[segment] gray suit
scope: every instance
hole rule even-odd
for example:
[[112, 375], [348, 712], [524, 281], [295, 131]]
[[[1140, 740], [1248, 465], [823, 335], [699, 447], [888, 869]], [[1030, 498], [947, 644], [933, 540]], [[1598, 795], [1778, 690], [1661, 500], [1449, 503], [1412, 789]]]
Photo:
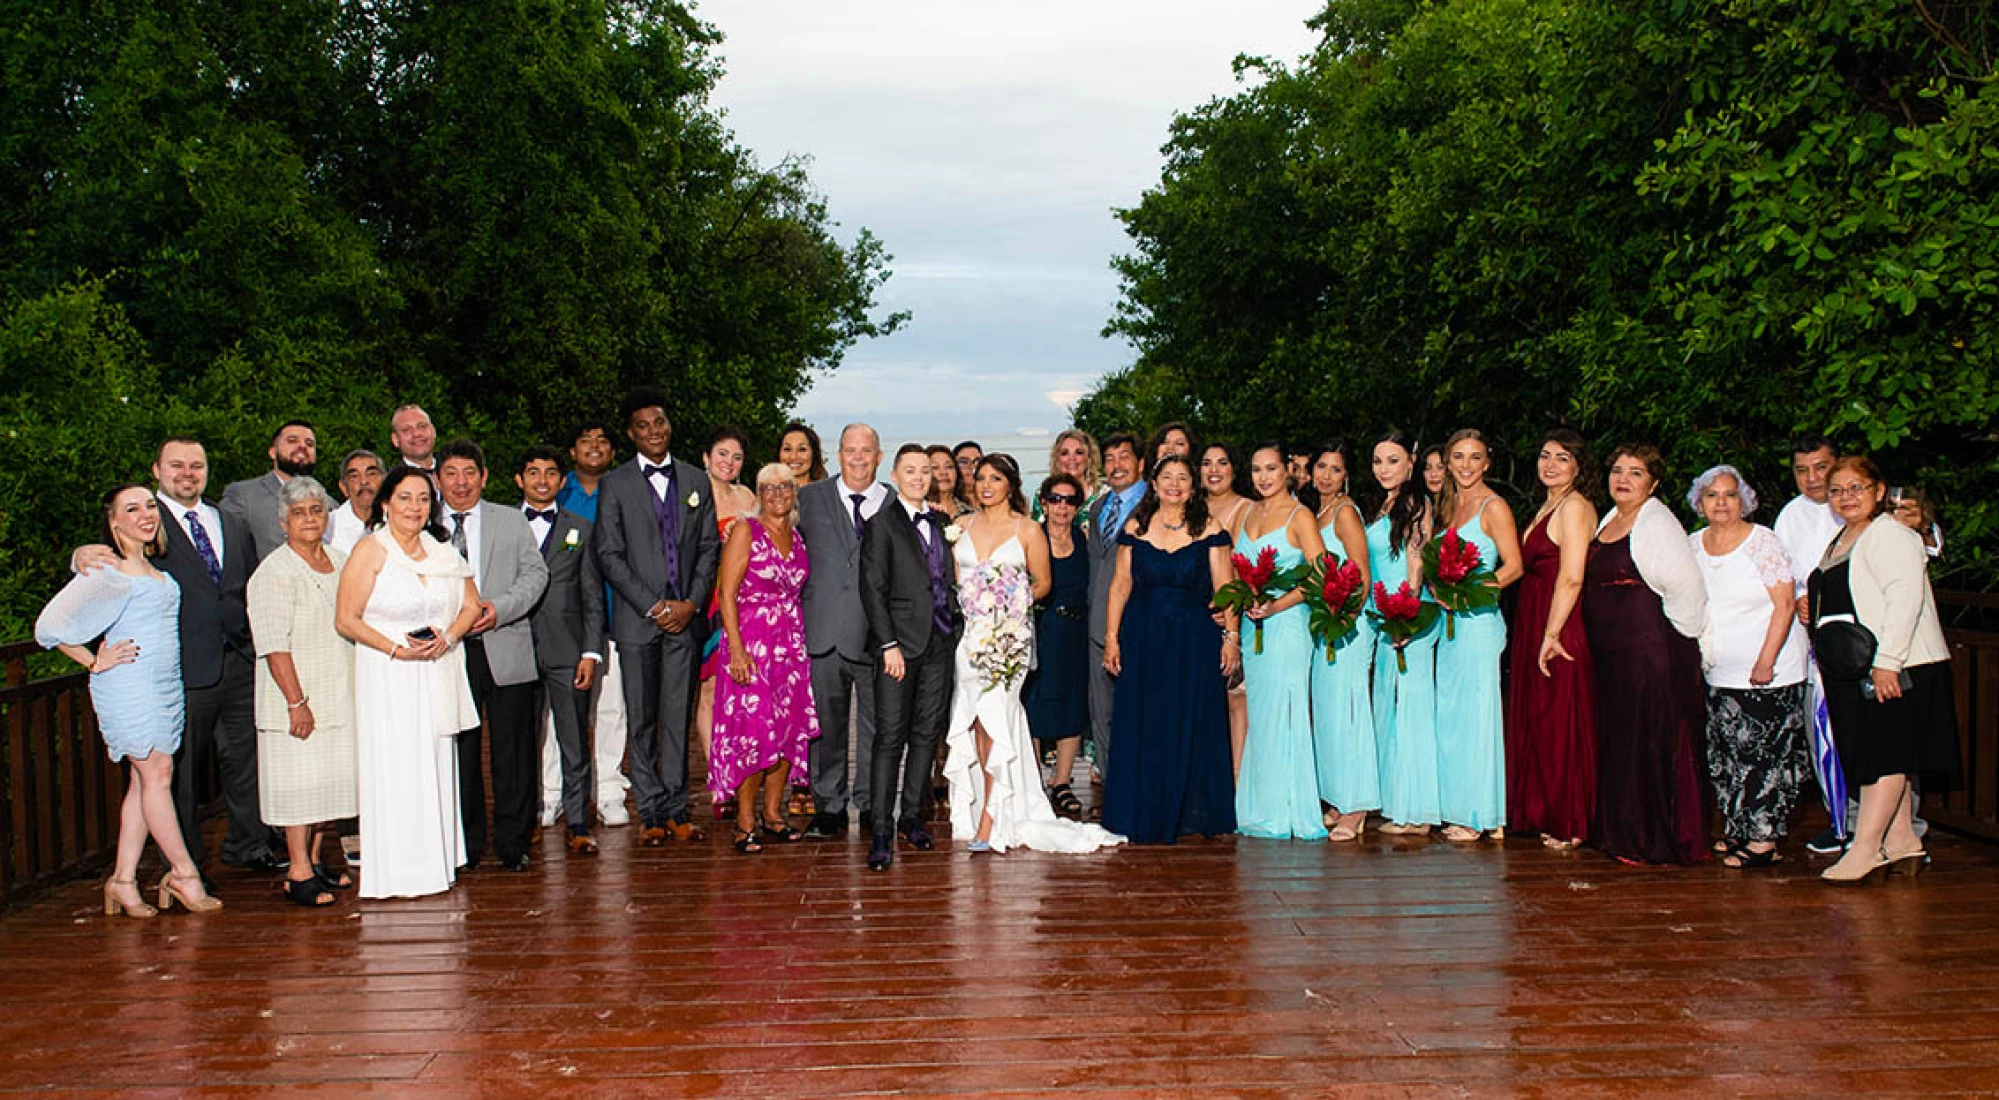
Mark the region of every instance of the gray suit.
[[[1096, 774], [1101, 777], [1108, 772], [1114, 678], [1103, 669], [1103, 654], [1106, 638], [1109, 595], [1119, 550], [1118, 529], [1106, 530], [1109, 512], [1118, 499], [1116, 492], [1108, 490], [1090, 511], [1088, 547], [1091, 583], [1089, 631], [1092, 653], [1089, 705]], [[1128, 513], [1119, 517], [1118, 528], [1130, 517]]]
[[540, 550], [549, 571], [549, 584], [530, 618], [543, 691], [552, 716], [562, 772], [562, 806], [570, 830], [587, 832], [592, 760], [585, 741], [589, 724], [591, 692], [574, 689], [575, 668], [586, 651], [601, 658], [607, 651], [603, 584], [590, 547], [592, 524], [563, 509], [557, 515]]
[[[876, 725], [874, 674], [876, 657], [867, 644], [867, 624], [859, 591], [860, 539], [855, 532], [850, 491], [837, 476], [804, 486], [798, 493], [798, 527], [805, 537], [811, 568], [802, 596], [804, 621], [811, 660], [812, 686], [821, 735], [811, 743], [809, 763], [816, 811], [843, 815], [849, 805], [850, 742], [859, 764], [852, 771], [851, 804], [865, 820], [870, 806], [870, 765]], [[854, 704], [855, 727], [850, 740], [849, 703]]]
[[[612, 638], [618, 645], [630, 736], [630, 770], [641, 821], [649, 828], [687, 820], [687, 735], [692, 718], [698, 660], [707, 629], [703, 615], [715, 582], [721, 547], [709, 481], [703, 469], [672, 459], [672, 487], [664, 505], [677, 510], [677, 573], [669, 579], [655, 500], [639, 458], [606, 473], [599, 482], [595, 545], [597, 566], [613, 590]], [[695, 618], [678, 634], [666, 634], [648, 614], [666, 597], [690, 602], [698, 609]]]
[[274, 470], [258, 477], [228, 484], [218, 505], [219, 509], [233, 514], [249, 528], [256, 560], [259, 564], [286, 541], [278, 511], [279, 493], [283, 483]]
[[[479, 527], [478, 586], [481, 598], [494, 606], [496, 625], [488, 631], [464, 640], [467, 673], [476, 702], [490, 732], [493, 798], [494, 849], [503, 860], [526, 853], [537, 811], [539, 763], [535, 687], [539, 677], [529, 616], [548, 588], [549, 572], [522, 511], [482, 500], [477, 506]], [[486, 798], [481, 747], [482, 729], [475, 727], [458, 735], [461, 808], [468, 856], [475, 861], [485, 848]], [[443, 518], [448, 528], [453, 523], [453, 512], [447, 508]]]

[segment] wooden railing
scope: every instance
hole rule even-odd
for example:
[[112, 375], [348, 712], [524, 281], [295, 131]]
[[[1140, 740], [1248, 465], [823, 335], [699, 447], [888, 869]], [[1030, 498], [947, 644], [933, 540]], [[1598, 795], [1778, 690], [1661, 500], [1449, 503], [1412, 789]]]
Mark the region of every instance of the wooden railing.
[[1924, 793], [1921, 814], [1933, 824], [1999, 841], [1999, 594], [1941, 591], [1936, 594], [1952, 655], [1963, 779], [1959, 790], [1943, 794]]
[[118, 805], [125, 789], [120, 766], [111, 762], [100, 738], [88, 693], [88, 673], [77, 670], [31, 681], [26, 659], [41, 648], [31, 641], [0, 645], [0, 665], [4, 665], [6, 683], [0, 689], [0, 789], [6, 801], [0, 807], [0, 905], [36, 888], [95, 868], [107, 862], [116, 843]]

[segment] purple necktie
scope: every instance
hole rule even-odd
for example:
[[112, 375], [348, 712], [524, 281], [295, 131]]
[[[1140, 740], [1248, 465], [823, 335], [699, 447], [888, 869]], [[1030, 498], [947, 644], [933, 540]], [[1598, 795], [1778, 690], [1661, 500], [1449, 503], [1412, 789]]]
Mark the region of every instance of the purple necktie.
[[865, 523], [861, 508], [866, 497], [866, 493], [849, 493], [852, 504], [852, 516], [855, 535], [858, 541], [864, 537]]
[[222, 567], [213, 545], [197, 511], [189, 510], [186, 514], [192, 542], [214, 584], [219, 588], [222, 582]]
[[[924, 545], [933, 598], [933, 625], [938, 632], [948, 634], [951, 630], [948, 583], [945, 576], [945, 566], [944, 539], [942, 535], [942, 519], [936, 511], [924, 511], [919, 518], [932, 526], [930, 537]], [[923, 533], [919, 530], [920, 540]]]
[[678, 546], [679, 522], [677, 503], [675, 499], [675, 480], [671, 465], [645, 466], [648, 490], [651, 477], [658, 476], [663, 482], [660, 493], [652, 497], [662, 541], [667, 585], [666, 594], [667, 598], [677, 598], [679, 593], [679, 550]]

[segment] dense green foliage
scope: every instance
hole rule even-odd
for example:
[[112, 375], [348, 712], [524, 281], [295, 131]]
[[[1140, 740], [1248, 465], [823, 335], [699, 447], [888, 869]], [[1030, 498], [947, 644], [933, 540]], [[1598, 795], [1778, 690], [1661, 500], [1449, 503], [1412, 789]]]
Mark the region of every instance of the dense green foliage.
[[1134, 343], [1139, 359], [1082, 402], [1077, 420], [1094, 432], [1182, 417], [1226, 438], [1368, 436], [1393, 424], [1432, 441], [1463, 425], [1481, 426], [1499, 445], [1500, 476], [1520, 491], [1534, 484], [1530, 460], [1545, 428], [1567, 423], [1602, 444], [1648, 439], [1664, 447], [1679, 479], [1720, 460], [1741, 464], [1777, 503], [1790, 495], [1787, 439], [1822, 430], [1941, 498], [1956, 581], [1990, 586], [1999, 571], [1999, 145], [1999, 7], [1955, 0], [1837, 0], [1774, 4], [1732, 0], [1332, 0], [1315, 22], [1322, 44], [1296, 66], [1244, 59], [1252, 85], [1176, 119], [1161, 183], [1122, 215], [1136, 250], [1117, 261], [1125, 293], [1108, 331]]
[[500, 463], [589, 414], [609, 416], [629, 385], [656, 382], [673, 392], [682, 440], [729, 421], [772, 443], [786, 408], [856, 340], [894, 330], [902, 318], [870, 316], [888, 258], [865, 230], [843, 247], [800, 165], [760, 166], [736, 143], [707, 99], [718, 77], [715, 33], [672, 0], [485, 0], [444, 6], [397, 0], [210, 0], [53, 4], [13, 1], [0, 17], [0, 501], [0, 638], [20, 637], [59, 578], [60, 549], [95, 529], [94, 501], [116, 480], [143, 479], [159, 436], [188, 431], [209, 442], [212, 488], [266, 469], [270, 430], [293, 415], [318, 424], [324, 481], [346, 448], [386, 448], [389, 409], [411, 399], [429, 408], [443, 437], [469, 433]]

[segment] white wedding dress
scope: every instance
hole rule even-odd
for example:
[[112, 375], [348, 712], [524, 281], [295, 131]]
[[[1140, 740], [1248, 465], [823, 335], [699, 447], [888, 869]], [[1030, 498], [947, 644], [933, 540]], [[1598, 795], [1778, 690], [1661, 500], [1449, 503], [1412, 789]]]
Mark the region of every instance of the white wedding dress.
[[[985, 805], [987, 771], [993, 776], [990, 808], [995, 823], [989, 840], [996, 852], [1018, 847], [1047, 852], [1084, 853], [1123, 843], [1124, 838], [1097, 825], [1066, 820], [1055, 814], [1045, 794], [1021, 697], [1025, 671], [1008, 684], [986, 689], [974, 657], [994, 631], [994, 617], [969, 613], [955, 659], [955, 688], [946, 739], [946, 774], [949, 784], [950, 821], [953, 838], [967, 841], [976, 836]], [[1025, 550], [1017, 537], [1008, 537], [984, 563], [979, 561], [971, 537], [959, 537], [953, 548], [961, 593], [977, 585], [984, 575], [1007, 567], [1026, 572]], [[980, 764], [974, 721], [978, 722], [992, 742], [983, 770]], [[1010, 625], [1031, 627], [1031, 610], [1021, 606], [1003, 614]]]

